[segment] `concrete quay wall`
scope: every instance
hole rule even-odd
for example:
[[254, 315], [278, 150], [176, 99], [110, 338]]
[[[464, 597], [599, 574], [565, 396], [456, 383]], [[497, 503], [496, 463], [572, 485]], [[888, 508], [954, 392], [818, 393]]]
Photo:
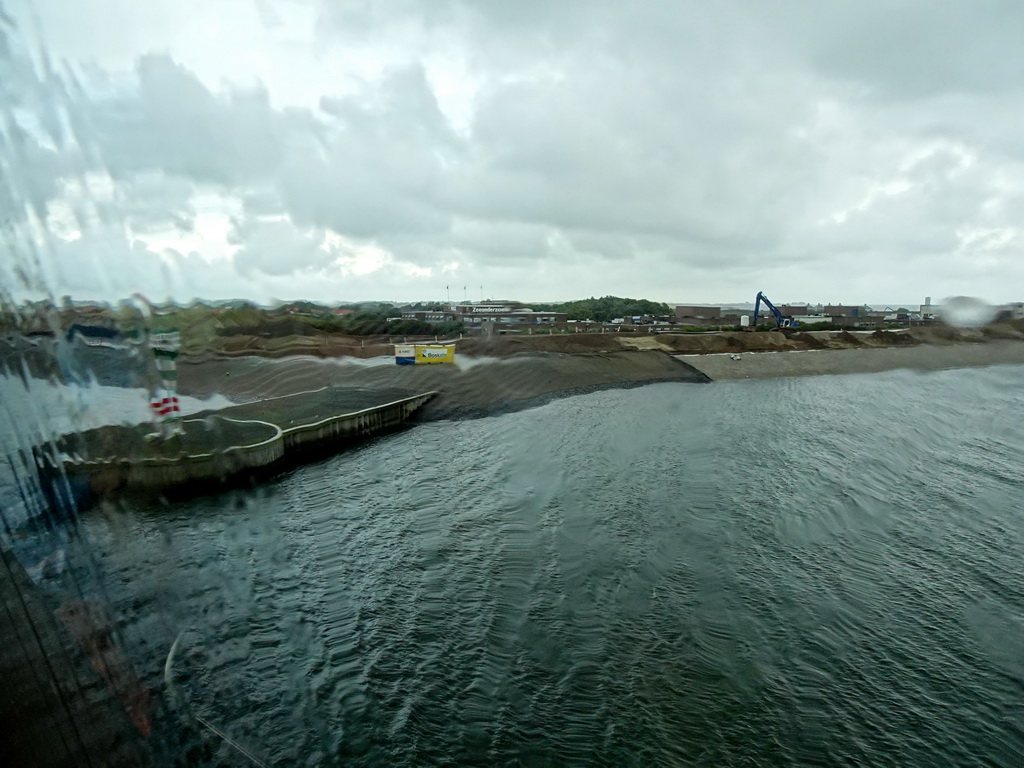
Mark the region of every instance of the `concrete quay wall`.
[[266, 425], [271, 436], [258, 442], [246, 445], [229, 445], [206, 452], [164, 457], [120, 457], [89, 461], [67, 457], [63, 467], [69, 476], [103, 477], [103, 484], [125, 491], [149, 493], [221, 485], [237, 477], [275, 468], [298, 458], [297, 454], [314, 451], [324, 452], [345, 442], [367, 437], [397, 428], [406, 422], [412, 414], [438, 393], [426, 392], [353, 412], [339, 414], [311, 423], [301, 424], [284, 429], [272, 423], [253, 419], [239, 420], [217, 415], [210, 418]]

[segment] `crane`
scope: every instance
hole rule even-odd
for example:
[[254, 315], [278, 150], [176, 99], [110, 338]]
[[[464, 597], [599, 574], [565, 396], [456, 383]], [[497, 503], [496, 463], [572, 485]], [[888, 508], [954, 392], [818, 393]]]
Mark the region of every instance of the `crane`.
[[793, 327], [797, 327], [798, 323], [790, 317], [784, 316], [762, 292], [758, 292], [756, 298], [754, 311], [751, 326], [752, 330], [756, 330], [758, 324], [760, 307], [762, 301], [773, 315], [777, 329]]

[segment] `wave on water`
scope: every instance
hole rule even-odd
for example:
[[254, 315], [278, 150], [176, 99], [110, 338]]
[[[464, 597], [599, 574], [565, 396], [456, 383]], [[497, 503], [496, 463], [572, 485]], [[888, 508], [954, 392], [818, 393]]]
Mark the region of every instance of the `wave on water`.
[[[1024, 676], [1014, 657], [1013, 631], [1024, 624], [1024, 589], [1017, 578], [1024, 553], [1019, 501], [1024, 491], [1024, 368], [1005, 367], [923, 375], [905, 372], [687, 387], [668, 384], [561, 399], [536, 409], [481, 419], [428, 423], [290, 473], [270, 485], [157, 508], [124, 506], [97, 510], [81, 523], [99, 559], [127, 643], [156, 687], [170, 643], [187, 629], [180, 686], [189, 704], [268, 763], [319, 765], [904, 765], [1019, 764]], [[168, 714], [157, 730], [170, 756], [182, 750], [180, 721]], [[219, 744], [209, 764], [238, 758]]]

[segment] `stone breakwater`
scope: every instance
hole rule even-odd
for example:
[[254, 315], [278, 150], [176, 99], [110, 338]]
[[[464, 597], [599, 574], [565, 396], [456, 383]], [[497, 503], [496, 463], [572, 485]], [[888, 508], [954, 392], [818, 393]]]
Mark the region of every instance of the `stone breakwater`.
[[157, 493], [208, 490], [245, 476], [276, 471], [298, 462], [312, 454], [330, 453], [351, 442], [397, 429], [437, 393], [385, 389], [374, 392], [328, 387], [236, 406], [182, 420], [182, 433], [160, 440], [147, 439], [148, 426], [110, 426], [65, 436], [59, 443], [65, 472], [71, 477], [88, 478], [94, 492], [116, 489], [128, 492]]
[[57, 442], [66, 474], [75, 481], [81, 506], [113, 491], [174, 496], [215, 491], [249, 477], [270, 475], [297, 464], [336, 451], [357, 440], [398, 429], [412, 420], [471, 418], [531, 407], [558, 397], [616, 387], [629, 387], [658, 382], [707, 382], [706, 375], [662, 352], [622, 350], [578, 355], [539, 353], [503, 359], [464, 361], [462, 367], [446, 365], [422, 366], [368, 365], [308, 358], [208, 360], [181, 365], [180, 388], [181, 394], [221, 393], [241, 403], [181, 420], [181, 434], [153, 440], [151, 425], [115, 425], [66, 435]]

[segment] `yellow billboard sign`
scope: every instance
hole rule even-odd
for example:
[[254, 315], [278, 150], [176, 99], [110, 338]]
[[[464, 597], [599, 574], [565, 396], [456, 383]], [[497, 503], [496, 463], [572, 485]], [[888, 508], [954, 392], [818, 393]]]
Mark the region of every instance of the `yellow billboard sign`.
[[455, 346], [441, 345], [395, 344], [395, 362], [400, 365], [446, 363], [453, 363], [455, 358]]
[[415, 350], [415, 364], [434, 363], [451, 363], [455, 361], [455, 346], [431, 345], [416, 345]]

